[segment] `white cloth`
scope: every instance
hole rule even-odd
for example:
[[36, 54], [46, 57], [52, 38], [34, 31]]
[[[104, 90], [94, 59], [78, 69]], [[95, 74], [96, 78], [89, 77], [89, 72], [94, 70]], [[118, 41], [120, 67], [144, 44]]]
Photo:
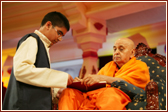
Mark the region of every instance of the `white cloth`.
[[[61, 88], [66, 88], [68, 79], [68, 73], [67, 73], [60, 71], [55, 70], [48, 68], [36, 68], [34, 65], [36, 58], [37, 51], [38, 49], [37, 42], [35, 38], [31, 36], [31, 37], [28, 38], [21, 44], [16, 52], [16, 53], [13, 60], [14, 60], [13, 64], [14, 68], [14, 74], [17, 80], [24, 83], [36, 86], [42, 87]], [[48, 55], [49, 58], [49, 47], [51, 43], [49, 39], [40, 32], [37, 30], [35, 30], [35, 32], [40, 38], [44, 44]], [[50, 62], [50, 59], [49, 60]]]

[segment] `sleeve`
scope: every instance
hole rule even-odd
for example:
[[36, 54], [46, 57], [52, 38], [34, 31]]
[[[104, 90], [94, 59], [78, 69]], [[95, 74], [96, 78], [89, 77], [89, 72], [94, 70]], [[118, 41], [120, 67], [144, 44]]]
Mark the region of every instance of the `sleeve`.
[[60, 88], [51, 88], [52, 90], [52, 97], [55, 97], [56, 99], [56, 96]]
[[65, 88], [67, 85], [68, 78], [68, 74], [64, 72], [51, 69], [47, 68], [36, 68], [34, 65], [36, 59], [37, 49], [37, 42], [35, 38], [33, 37], [29, 37], [21, 44], [17, 50], [13, 60], [14, 72], [17, 81], [24, 82], [24, 83], [36, 86], [43, 87], [50, 87], [61, 88]]

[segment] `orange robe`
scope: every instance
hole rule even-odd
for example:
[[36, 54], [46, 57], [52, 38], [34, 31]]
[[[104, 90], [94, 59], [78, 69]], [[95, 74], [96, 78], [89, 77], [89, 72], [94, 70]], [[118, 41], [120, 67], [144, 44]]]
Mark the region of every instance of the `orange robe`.
[[[61, 95], [60, 100], [59, 98], [58, 109], [61, 110], [123, 110], [127, 109], [125, 107], [131, 100], [128, 95], [123, 92], [117, 88], [113, 87], [105, 87], [107, 88], [102, 88], [84, 93], [78, 90], [69, 88], [65, 89]], [[145, 90], [145, 87], [150, 80], [149, 71], [147, 66], [146, 63], [143, 62], [138, 60], [134, 57], [130, 60], [118, 70], [117, 65], [112, 61], [106, 64], [98, 73], [98, 75], [104, 75], [113, 77], [117, 77], [121, 78], [130, 83]]]

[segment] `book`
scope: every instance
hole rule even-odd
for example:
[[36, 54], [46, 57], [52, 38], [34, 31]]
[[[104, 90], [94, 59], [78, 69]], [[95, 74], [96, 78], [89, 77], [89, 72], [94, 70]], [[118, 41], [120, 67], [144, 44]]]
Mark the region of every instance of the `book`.
[[87, 92], [93, 90], [101, 88], [106, 87], [106, 81], [102, 81], [100, 82], [95, 84], [91, 86], [86, 86], [83, 84], [80, 83], [82, 82], [74, 82], [66, 87], [71, 88], [79, 90], [83, 92]]

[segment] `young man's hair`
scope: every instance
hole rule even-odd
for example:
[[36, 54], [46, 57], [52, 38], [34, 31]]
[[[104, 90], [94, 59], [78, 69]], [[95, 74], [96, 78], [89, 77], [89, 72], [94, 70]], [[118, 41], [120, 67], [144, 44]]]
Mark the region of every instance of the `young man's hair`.
[[52, 12], [51, 12], [45, 15], [41, 23], [41, 27], [42, 26], [48, 21], [50, 21], [51, 22], [53, 26], [64, 27], [68, 30], [66, 31], [69, 31], [70, 27], [68, 19], [62, 14], [59, 12], [54, 11]]

